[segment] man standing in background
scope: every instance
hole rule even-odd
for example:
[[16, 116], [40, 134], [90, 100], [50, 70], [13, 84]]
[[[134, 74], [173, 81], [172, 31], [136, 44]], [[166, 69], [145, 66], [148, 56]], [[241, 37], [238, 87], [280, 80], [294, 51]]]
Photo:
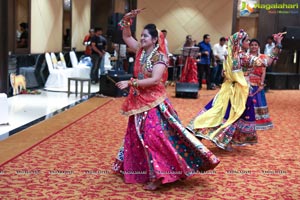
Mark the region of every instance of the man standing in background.
[[[103, 31], [102, 28], [95, 28], [95, 34], [92, 38], [91, 41], [92, 52], [91, 56], [93, 65], [91, 71], [91, 79], [93, 84], [95, 84], [99, 82], [99, 69], [102, 58], [105, 54], [106, 43], [107, 43], [105, 38], [102, 35]], [[103, 73], [102, 71], [101, 73]]]
[[167, 55], [168, 56], [172, 56], [172, 54], [170, 54], [168, 46], [168, 42], [166, 38], [167, 36], [167, 29], [166, 31], [165, 29], [160, 31], [163, 33], [165, 40], [165, 44]]
[[[207, 90], [213, 90], [216, 88], [211, 85], [210, 74], [210, 69], [211, 59], [214, 59], [213, 54], [210, 43], [210, 35], [208, 34], [204, 34], [203, 37], [203, 41], [201, 41], [198, 45], [199, 49], [199, 53], [200, 59], [198, 59], [197, 65], [198, 79], [199, 85], [199, 89], [203, 88], [202, 87], [202, 82], [203, 74], [205, 71], [205, 77], [207, 86]], [[216, 65], [216, 63], [213, 64]]]
[[220, 87], [223, 81], [222, 78], [223, 63], [227, 55], [227, 47], [225, 44], [226, 40], [224, 36], [219, 39], [219, 43], [215, 44], [213, 47], [213, 54], [214, 54], [217, 65], [213, 68], [212, 72], [211, 81], [213, 83], [218, 87]]

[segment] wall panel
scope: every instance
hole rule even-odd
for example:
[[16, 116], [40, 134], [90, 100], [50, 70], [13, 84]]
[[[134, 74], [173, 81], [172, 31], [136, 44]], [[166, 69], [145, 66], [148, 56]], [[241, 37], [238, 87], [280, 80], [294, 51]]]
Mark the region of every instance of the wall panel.
[[72, 39], [71, 46], [76, 48], [76, 51], [84, 51], [85, 47], [82, 43], [85, 35], [88, 34], [89, 28], [90, 30], [91, 12], [91, 0], [72, 0]]
[[31, 21], [31, 53], [35, 53], [54, 52], [58, 52], [62, 50], [62, 34], [63, 36], [62, 27], [63, 5], [62, 0], [31, 0], [31, 14], [32, 12]]
[[138, 8], [147, 8], [137, 17], [137, 38], [140, 39], [139, 36], [142, 30], [143, 26], [149, 23], [155, 23], [160, 30], [165, 29], [169, 32], [167, 36], [170, 51], [176, 54], [181, 53], [180, 49], [184, 43], [186, 35], [191, 35], [198, 42], [202, 41], [203, 35], [207, 33], [211, 35], [211, 44], [218, 43], [220, 36], [228, 36], [231, 34], [232, 24], [233, 0], [180, 0], [138, 0]]

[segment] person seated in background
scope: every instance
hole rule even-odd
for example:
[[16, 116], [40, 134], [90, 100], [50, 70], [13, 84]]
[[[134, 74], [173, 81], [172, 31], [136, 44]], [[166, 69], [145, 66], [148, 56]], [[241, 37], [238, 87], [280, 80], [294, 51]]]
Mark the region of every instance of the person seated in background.
[[20, 48], [27, 48], [28, 46], [28, 24], [24, 22], [23, 22], [19, 24], [21, 33], [19, 40], [17, 44], [17, 47]]
[[187, 35], [186, 38], [186, 40], [183, 46], [184, 47], [190, 47], [194, 46], [194, 41], [192, 40], [192, 36], [191, 35]]
[[85, 53], [86, 56], [90, 56], [92, 52], [91, 41], [91, 39], [94, 35], [94, 29], [90, 29], [89, 31], [89, 35], [88, 33], [84, 38], [83, 43], [84, 46], [86, 46]]

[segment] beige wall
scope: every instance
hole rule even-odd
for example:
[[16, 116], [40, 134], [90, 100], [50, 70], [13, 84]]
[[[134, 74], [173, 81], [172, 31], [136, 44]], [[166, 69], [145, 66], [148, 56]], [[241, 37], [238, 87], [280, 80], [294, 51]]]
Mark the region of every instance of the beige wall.
[[62, 23], [63, 7], [62, 0], [31, 0], [31, 53], [35, 53], [54, 52], [58, 52], [62, 50]]
[[123, 13], [125, 12], [125, 8], [126, 4], [125, 0], [115, 0], [114, 3], [114, 12], [119, 13]]
[[211, 35], [211, 44], [218, 43], [220, 36], [228, 36], [231, 34], [232, 24], [233, 0], [150, 0], [138, 0], [138, 8], [147, 8], [137, 17], [137, 38], [140, 39], [140, 34], [144, 25], [154, 22], [159, 30], [165, 29], [168, 31], [167, 40], [168, 38], [169, 48], [171, 53], [179, 54], [186, 37], [189, 34], [198, 42], [202, 41], [203, 35], [207, 33]]
[[[31, 0], [31, 14], [32, 12], [31, 21], [31, 53], [58, 52], [62, 51], [63, 31], [63, 0]], [[82, 45], [83, 37], [87, 34], [90, 27], [90, 20], [91, 0], [72, 0], [72, 36], [71, 47], [75, 47], [77, 51], [84, 51], [85, 47]]]
[[91, 12], [91, 0], [72, 0], [72, 39], [71, 46], [76, 48], [76, 51], [84, 51], [85, 47], [82, 43], [85, 35], [88, 34], [89, 28], [90, 30]]
[[[201, 41], [203, 34], [207, 33], [211, 35], [211, 44], [217, 43], [220, 36], [227, 36], [231, 34], [233, 5], [233, 0], [150, 0], [138, 0], [138, 8], [147, 8], [137, 18], [137, 36], [138, 40], [142, 29], [147, 23], [155, 23], [159, 29], [165, 29], [169, 32], [167, 37], [170, 51], [176, 54], [181, 53], [180, 50], [185, 40], [186, 35], [191, 34], [197, 42]], [[42, 53], [48, 51], [53, 51], [57, 52], [62, 51], [62, 34], [63, 0], [31, 0], [31, 53]], [[85, 47], [81, 44], [86, 33], [87, 34], [90, 27], [90, 12], [91, 0], [72, 0], [72, 47], [76, 47], [76, 51], [83, 51]], [[123, 0], [114, 6], [121, 12], [121, 5], [125, 5]], [[107, 17], [104, 19], [107, 21]]]

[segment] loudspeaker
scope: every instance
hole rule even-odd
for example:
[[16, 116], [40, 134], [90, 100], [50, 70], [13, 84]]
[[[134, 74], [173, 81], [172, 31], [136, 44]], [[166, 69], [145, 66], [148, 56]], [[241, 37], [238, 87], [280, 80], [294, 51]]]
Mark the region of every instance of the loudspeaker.
[[272, 72], [268, 72], [266, 75], [266, 83], [268, 88], [273, 89], [299, 89], [300, 83], [300, 74], [290, 73], [282, 73]]
[[132, 76], [132, 74], [125, 74], [121, 75], [117, 74], [112, 75], [114, 76], [108, 75], [101, 75], [100, 78], [100, 93], [107, 96], [119, 97], [128, 95], [128, 89], [122, 90], [121, 90], [115, 86], [115, 83], [124, 80], [130, 80], [130, 79]]
[[268, 88], [273, 89], [286, 89], [287, 87], [287, 77], [286, 75], [282, 73], [271, 72], [266, 74], [266, 83], [268, 87]]
[[284, 37], [282, 41], [282, 44], [284, 49], [288, 49], [299, 50], [300, 48], [300, 27], [294, 26], [286, 26], [288, 27], [284, 27], [283, 31], [286, 31], [287, 33]]
[[287, 79], [287, 89], [300, 89], [300, 74], [292, 74], [288, 76]]
[[176, 97], [181, 97], [192, 98], [196, 98], [198, 97], [198, 93], [199, 85], [198, 83], [186, 83], [176, 82]]

